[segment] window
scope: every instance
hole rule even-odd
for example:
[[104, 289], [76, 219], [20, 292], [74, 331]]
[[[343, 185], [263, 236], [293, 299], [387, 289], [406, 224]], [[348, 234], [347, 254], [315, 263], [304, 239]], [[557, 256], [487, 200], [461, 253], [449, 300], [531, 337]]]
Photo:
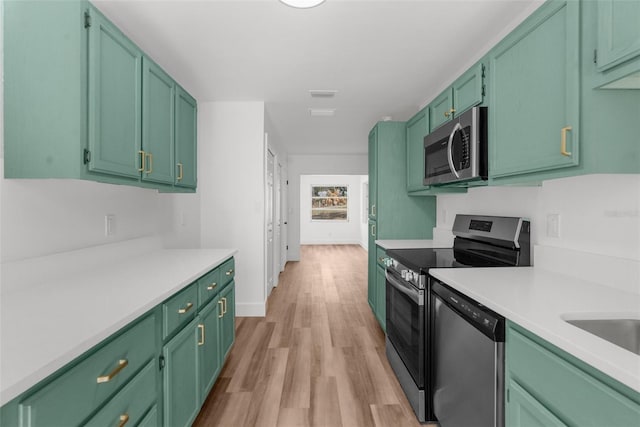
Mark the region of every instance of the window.
[[311, 209], [311, 220], [336, 221], [348, 221], [348, 186], [312, 186]]

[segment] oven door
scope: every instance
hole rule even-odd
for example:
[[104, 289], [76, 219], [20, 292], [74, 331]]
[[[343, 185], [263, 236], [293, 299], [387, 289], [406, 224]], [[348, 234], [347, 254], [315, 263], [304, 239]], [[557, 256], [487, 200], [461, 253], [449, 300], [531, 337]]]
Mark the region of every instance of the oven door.
[[426, 333], [425, 314], [425, 291], [418, 289], [388, 270], [386, 274], [386, 319], [387, 337], [399, 355], [418, 388], [423, 389], [426, 381], [425, 372], [425, 343]]

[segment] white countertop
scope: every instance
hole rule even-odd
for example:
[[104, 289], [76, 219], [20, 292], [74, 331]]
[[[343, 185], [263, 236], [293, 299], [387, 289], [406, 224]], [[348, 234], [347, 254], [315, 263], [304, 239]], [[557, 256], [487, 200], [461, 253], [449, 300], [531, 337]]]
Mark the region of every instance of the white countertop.
[[433, 248], [448, 248], [453, 246], [451, 242], [439, 241], [435, 240], [413, 239], [406, 239], [404, 240], [376, 240], [375, 243], [376, 245], [381, 247], [386, 250], [393, 249], [410, 249]]
[[0, 332], [0, 406], [5, 404], [151, 309], [237, 252], [231, 249], [186, 249], [166, 250], [160, 249], [153, 252], [142, 254], [102, 266], [96, 266], [51, 280], [18, 287], [3, 286], [1, 295]]
[[563, 316], [570, 318], [640, 318], [640, 294], [616, 288], [536, 267], [510, 268], [431, 269], [430, 274], [503, 316], [635, 390], [640, 392], [640, 356], [571, 325], [563, 320]]

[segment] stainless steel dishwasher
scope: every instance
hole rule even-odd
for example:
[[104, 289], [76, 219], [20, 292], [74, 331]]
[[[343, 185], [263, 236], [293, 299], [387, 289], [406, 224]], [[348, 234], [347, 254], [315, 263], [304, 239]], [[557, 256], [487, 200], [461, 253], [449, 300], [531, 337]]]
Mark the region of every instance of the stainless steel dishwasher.
[[504, 345], [505, 323], [503, 318], [475, 301], [446, 286], [436, 279], [430, 278], [432, 287], [433, 321], [433, 411], [442, 427], [504, 427]]

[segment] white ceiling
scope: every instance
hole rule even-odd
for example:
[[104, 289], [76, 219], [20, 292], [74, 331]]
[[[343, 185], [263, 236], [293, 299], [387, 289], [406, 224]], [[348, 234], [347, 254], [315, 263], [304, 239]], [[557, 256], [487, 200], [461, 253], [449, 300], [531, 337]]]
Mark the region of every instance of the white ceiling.
[[[200, 102], [263, 100], [271, 130], [270, 138], [290, 154], [322, 154], [367, 153], [367, 134], [372, 126], [384, 116], [403, 121], [408, 119], [485, 53], [501, 38], [541, 4], [543, 0], [327, 0], [320, 6], [310, 9], [294, 9], [274, 0], [129, 0], [93, 1], [103, 12]], [[334, 89], [339, 92], [334, 99], [311, 99], [310, 89]], [[309, 108], [336, 108], [335, 117], [310, 117]]]

